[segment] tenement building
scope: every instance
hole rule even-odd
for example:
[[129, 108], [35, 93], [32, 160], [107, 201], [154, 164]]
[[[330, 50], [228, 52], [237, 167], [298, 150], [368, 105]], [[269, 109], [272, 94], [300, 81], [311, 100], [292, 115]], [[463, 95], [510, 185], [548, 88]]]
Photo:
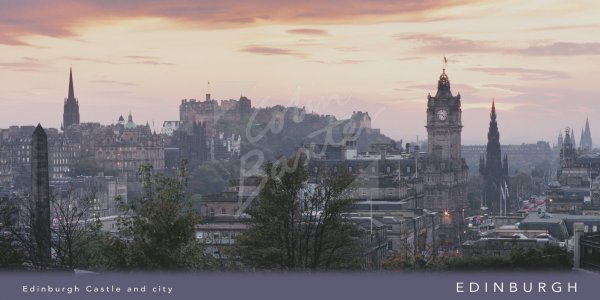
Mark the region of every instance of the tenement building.
[[99, 138], [101, 139], [96, 145], [94, 156], [96, 163], [100, 169], [109, 174], [126, 176], [129, 180], [137, 178], [138, 171], [141, 166], [149, 164], [156, 170], [160, 170], [164, 169], [164, 144], [160, 135], [152, 132], [148, 123], [145, 125], [136, 125], [130, 112], [127, 122], [108, 126], [102, 128]]

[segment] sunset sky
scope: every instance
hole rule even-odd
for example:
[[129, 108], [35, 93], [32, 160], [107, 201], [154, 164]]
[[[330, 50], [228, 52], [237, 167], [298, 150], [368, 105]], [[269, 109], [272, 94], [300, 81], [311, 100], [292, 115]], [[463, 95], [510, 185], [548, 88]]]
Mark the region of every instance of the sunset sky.
[[347, 118], [356, 110], [369, 111], [374, 126], [392, 138], [408, 140], [426, 137], [425, 114], [427, 93], [435, 93], [444, 55], [448, 58], [447, 72], [454, 93], [461, 92], [463, 108], [463, 144], [481, 144], [486, 142], [491, 102], [495, 98], [502, 144], [542, 141], [555, 143], [559, 131], [566, 126], [574, 127], [577, 139], [588, 115], [595, 144], [600, 143], [600, 37], [600, 1], [422, 1], [418, 0], [400, 1], [283, 1], [279, 0], [245, 1], [222, 0], [216, 1], [138, 1], [101, 0], [53, 1], [1, 0], [0, 7], [0, 128], [41, 123], [47, 127], [59, 127], [62, 120], [63, 99], [67, 96], [69, 66], [73, 68], [76, 96], [79, 100], [81, 121], [110, 124], [131, 111], [137, 123], [151, 122], [158, 131], [164, 120], [177, 120], [180, 100], [190, 98], [203, 99], [210, 81], [210, 92], [216, 100], [236, 98], [243, 94], [253, 100], [253, 106], [292, 105], [306, 106], [307, 110]]

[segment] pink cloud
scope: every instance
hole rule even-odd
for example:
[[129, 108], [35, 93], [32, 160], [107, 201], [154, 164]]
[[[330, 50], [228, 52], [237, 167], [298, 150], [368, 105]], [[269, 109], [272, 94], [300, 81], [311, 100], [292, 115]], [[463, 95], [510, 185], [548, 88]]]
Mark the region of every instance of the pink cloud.
[[307, 54], [300, 53], [292, 50], [281, 48], [261, 46], [253, 45], [255, 46], [248, 46], [241, 49], [240, 50], [240, 51], [245, 52], [256, 54], [265, 55], [284, 55], [301, 57], [305, 57], [306, 55]]
[[450, 53], [454, 54], [469, 53], [488, 53], [507, 54], [529, 56], [566, 56], [589, 55], [600, 55], [600, 43], [595, 42], [585, 43], [561, 42], [550, 42], [542, 44], [534, 44], [527, 47], [511, 47], [509, 41], [496, 41], [474, 40], [430, 34], [412, 33], [395, 34], [395, 38], [402, 41], [416, 42], [420, 44], [414, 49], [415, 53], [432, 53], [441, 54]]
[[567, 73], [559, 71], [549, 70], [534, 69], [511, 67], [473, 67], [465, 69], [469, 71], [484, 72], [492, 75], [507, 76], [513, 76], [518, 77], [524, 80], [541, 80], [558, 79], [562, 79], [570, 77]]
[[[414, 0], [398, 1], [378, 0], [319, 1], [271, 0], [243, 1], [230, 0], [210, 1], [174, 0], [169, 1], [153, 0], [112, 1], [88, 0], [37, 1], [23, 0], [21, 1], [1, 1], [0, 6], [0, 43], [15, 45], [26, 45], [20, 38], [27, 35], [39, 35], [62, 37], [74, 35], [77, 27], [91, 24], [95, 22], [144, 17], [155, 17], [169, 19], [185, 25], [203, 28], [228, 28], [255, 25], [259, 20], [263, 23], [298, 24], [307, 22], [312, 23], [370, 22], [381, 21], [381, 17], [388, 16], [395, 19], [412, 20], [426, 20], [431, 12], [467, 3], [467, 0], [447, 0], [442, 3], [432, 0]], [[320, 34], [314, 29], [300, 29], [295, 33], [312, 34]]]
[[291, 34], [310, 35], [321, 36], [330, 34], [327, 31], [319, 29], [315, 29], [304, 28], [300, 29], [293, 29], [285, 31]]

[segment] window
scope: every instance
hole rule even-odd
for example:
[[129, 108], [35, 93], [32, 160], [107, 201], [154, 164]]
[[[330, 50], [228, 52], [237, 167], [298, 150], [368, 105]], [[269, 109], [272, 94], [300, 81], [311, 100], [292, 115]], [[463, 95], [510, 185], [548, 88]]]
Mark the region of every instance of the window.
[[222, 215], [226, 214], [226, 209], [225, 208], [221, 208], [221, 213]]
[[586, 234], [589, 230], [589, 229], [588, 225], [585, 225], [584, 227], [584, 231]]
[[597, 225], [593, 225], [592, 230], [592, 232], [597, 232]]
[[390, 166], [387, 166], [386, 172], [389, 173], [390, 173], [391, 169]]
[[389, 250], [393, 250], [393, 242], [391, 241], [387, 241], [387, 249]]
[[392, 231], [393, 227], [392, 225], [388, 225], [387, 227], [387, 231]]
[[213, 217], [215, 215], [215, 211], [213, 207], [212, 209], [211, 207], [209, 216]]

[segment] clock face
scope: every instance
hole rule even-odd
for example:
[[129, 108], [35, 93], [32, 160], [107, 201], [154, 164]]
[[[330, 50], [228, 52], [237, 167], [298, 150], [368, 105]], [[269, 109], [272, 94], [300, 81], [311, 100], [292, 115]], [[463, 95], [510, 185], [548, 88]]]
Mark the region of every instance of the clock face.
[[447, 116], [447, 111], [443, 109], [439, 110], [438, 109], [437, 115], [438, 119], [443, 121], [446, 120]]

